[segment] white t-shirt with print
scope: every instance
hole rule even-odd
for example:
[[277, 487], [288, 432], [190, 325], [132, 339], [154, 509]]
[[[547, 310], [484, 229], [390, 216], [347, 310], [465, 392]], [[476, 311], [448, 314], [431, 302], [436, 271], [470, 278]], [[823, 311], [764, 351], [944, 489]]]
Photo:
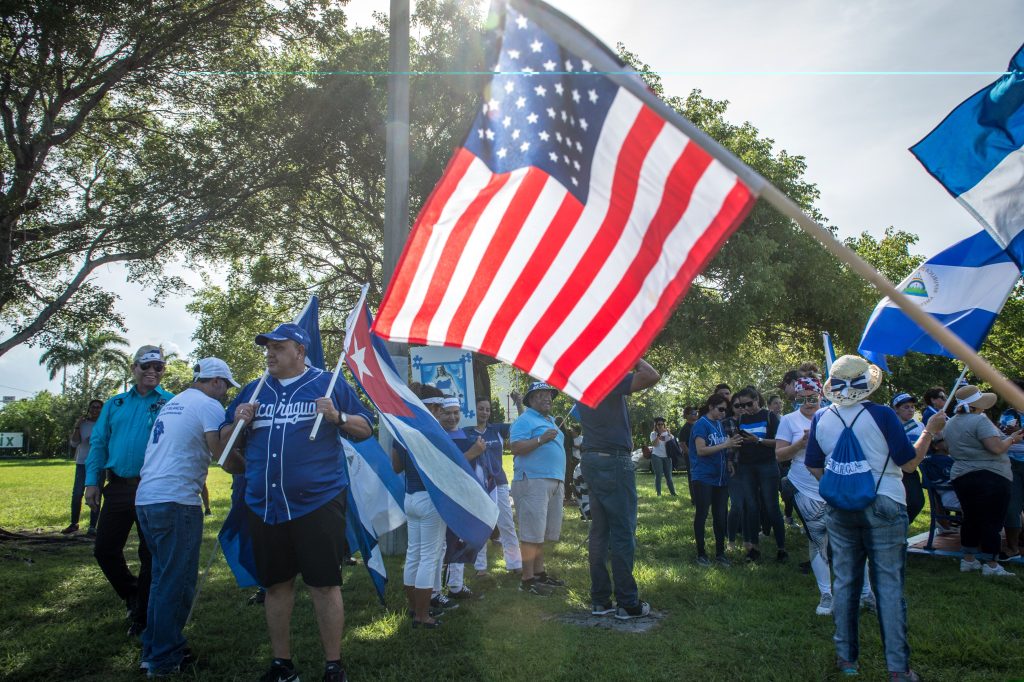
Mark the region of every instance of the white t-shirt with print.
[[141, 480], [136, 495], [136, 505], [154, 504], [171, 502], [186, 505], [201, 506], [201, 492], [207, 476], [211, 455], [206, 443], [205, 433], [218, 431], [225, 418], [225, 410], [221, 404], [198, 389], [190, 388], [171, 399], [161, 410], [151, 431], [140, 476]]
[[[806, 446], [793, 455], [791, 467], [787, 475], [788, 479], [800, 493], [818, 502], [824, 502], [818, 491], [818, 481], [807, 468], [804, 462]], [[792, 444], [803, 438], [805, 429], [809, 431], [812, 419], [807, 417], [798, 409], [782, 417], [775, 437], [784, 440]]]

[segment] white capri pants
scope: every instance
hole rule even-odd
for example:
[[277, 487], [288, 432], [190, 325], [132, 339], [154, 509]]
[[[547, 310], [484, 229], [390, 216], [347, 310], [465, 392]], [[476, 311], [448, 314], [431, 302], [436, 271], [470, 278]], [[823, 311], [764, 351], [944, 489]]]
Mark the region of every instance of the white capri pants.
[[408, 521], [408, 543], [403, 580], [404, 586], [411, 586], [417, 589], [429, 589], [434, 587], [436, 577], [439, 573], [445, 538], [446, 526], [426, 491], [413, 493], [405, 495], [405, 510]]

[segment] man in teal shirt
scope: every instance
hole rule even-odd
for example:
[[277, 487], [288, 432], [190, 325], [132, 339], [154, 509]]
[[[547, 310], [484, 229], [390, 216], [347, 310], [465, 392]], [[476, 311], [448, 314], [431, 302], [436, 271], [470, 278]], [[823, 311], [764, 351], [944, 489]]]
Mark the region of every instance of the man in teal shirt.
[[[85, 502], [93, 509], [99, 508], [102, 494], [102, 500], [93, 555], [119, 597], [125, 601], [130, 622], [129, 636], [139, 635], [145, 628], [151, 570], [151, 555], [138, 524], [135, 506], [135, 496], [149, 435], [159, 411], [173, 395], [158, 386], [166, 368], [162, 349], [155, 346], [143, 346], [137, 351], [131, 368], [135, 384], [129, 391], [114, 396], [105, 403], [92, 432], [90, 450], [86, 463]], [[133, 524], [137, 527], [139, 541], [138, 552], [140, 567], [137, 578], [129, 569], [123, 551]]]

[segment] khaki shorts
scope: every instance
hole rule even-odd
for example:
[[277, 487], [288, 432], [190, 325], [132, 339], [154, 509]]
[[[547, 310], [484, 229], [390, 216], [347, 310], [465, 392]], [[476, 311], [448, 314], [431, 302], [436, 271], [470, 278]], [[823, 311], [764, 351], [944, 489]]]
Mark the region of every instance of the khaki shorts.
[[564, 489], [564, 483], [560, 480], [543, 478], [514, 480], [511, 485], [511, 493], [514, 500], [519, 523], [519, 540], [535, 544], [540, 544], [546, 541], [557, 541], [560, 537]]

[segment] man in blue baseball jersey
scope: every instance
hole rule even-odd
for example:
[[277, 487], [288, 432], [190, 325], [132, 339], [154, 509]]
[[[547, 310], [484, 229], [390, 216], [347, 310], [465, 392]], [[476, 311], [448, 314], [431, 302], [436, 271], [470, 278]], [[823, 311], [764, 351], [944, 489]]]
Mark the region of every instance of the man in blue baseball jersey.
[[[227, 410], [227, 421], [220, 431], [223, 446], [238, 420], [249, 425], [244, 455], [246, 484], [245, 495], [258, 579], [267, 588], [265, 607], [273, 659], [270, 669], [261, 679], [267, 682], [291, 682], [299, 678], [291, 659], [289, 626], [294, 599], [294, 579], [300, 573], [310, 590], [327, 663], [324, 680], [345, 680], [340, 648], [344, 622], [340, 565], [345, 557], [341, 554], [345, 525], [345, 494], [348, 483], [340, 437], [362, 440], [372, 435], [372, 416], [360, 403], [354, 390], [343, 380], [337, 381], [330, 397], [325, 397], [332, 374], [305, 364], [309, 335], [296, 324], [282, 324], [273, 331], [256, 337], [256, 343], [265, 348], [269, 377], [258, 395], [253, 395], [257, 382], [247, 384]], [[325, 416], [315, 440], [309, 438], [317, 413]]]

